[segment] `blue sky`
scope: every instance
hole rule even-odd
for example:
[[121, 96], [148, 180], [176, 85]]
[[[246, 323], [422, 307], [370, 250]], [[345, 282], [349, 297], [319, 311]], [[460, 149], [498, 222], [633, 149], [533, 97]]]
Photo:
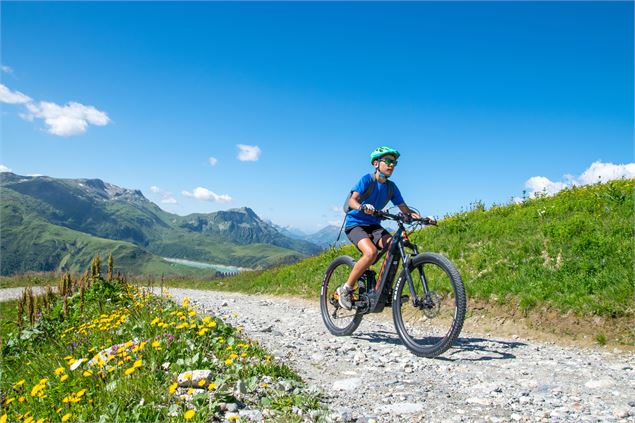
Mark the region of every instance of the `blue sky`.
[[[440, 216], [468, 207], [471, 202], [503, 203], [522, 195], [532, 177], [544, 177], [551, 185], [580, 180], [594, 162], [600, 167], [633, 163], [633, 2], [605, 2], [207, 3], [41, 3], [1, 2], [2, 115], [0, 166], [20, 174], [39, 174], [68, 178], [98, 178], [125, 187], [138, 189], [167, 211], [183, 214], [247, 206], [276, 223], [314, 231], [331, 222], [341, 222], [340, 208], [348, 190], [370, 167], [367, 156], [378, 145], [389, 145], [403, 152], [394, 177], [407, 203], [427, 214]], [[240, 145], [245, 146], [244, 160], [239, 160]]]

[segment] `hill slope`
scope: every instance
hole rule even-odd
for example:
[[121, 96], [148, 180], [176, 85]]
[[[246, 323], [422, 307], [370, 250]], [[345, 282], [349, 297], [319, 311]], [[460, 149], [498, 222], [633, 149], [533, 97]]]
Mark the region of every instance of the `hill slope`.
[[[634, 315], [633, 296], [634, 264], [634, 180], [620, 180], [565, 190], [553, 197], [530, 199], [520, 204], [494, 206], [487, 210], [480, 208], [444, 218], [437, 227], [428, 227], [410, 236], [423, 250], [441, 252], [452, 260], [459, 269], [471, 300], [497, 305], [511, 304], [526, 312], [531, 309], [554, 309], [562, 313], [573, 312], [579, 315], [590, 315], [630, 319]], [[243, 274], [214, 284], [214, 288], [251, 292], [296, 295], [308, 298], [317, 298], [323, 273], [330, 261], [339, 254], [360, 255], [352, 245], [336, 250], [332, 250], [292, 265], [255, 273]]]

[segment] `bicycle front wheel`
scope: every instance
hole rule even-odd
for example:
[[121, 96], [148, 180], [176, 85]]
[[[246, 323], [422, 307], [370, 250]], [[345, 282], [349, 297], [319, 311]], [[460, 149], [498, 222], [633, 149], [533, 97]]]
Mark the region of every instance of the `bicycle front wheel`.
[[[413, 258], [408, 270], [413, 284], [412, 290], [403, 272], [393, 292], [393, 318], [398, 334], [405, 345], [409, 349], [416, 355], [431, 358], [440, 355], [449, 348], [458, 336], [462, 328], [466, 312], [466, 298], [464, 286], [460, 276], [454, 265], [444, 256], [434, 253], [422, 253]], [[424, 283], [428, 290], [424, 290]]]
[[355, 262], [350, 256], [339, 256], [330, 264], [325, 273], [322, 284], [320, 298], [320, 304], [322, 317], [325, 325], [331, 334], [338, 336], [344, 336], [352, 334], [357, 328], [361, 322], [363, 315], [354, 308], [351, 310], [347, 310], [339, 305], [336, 290], [345, 283]]

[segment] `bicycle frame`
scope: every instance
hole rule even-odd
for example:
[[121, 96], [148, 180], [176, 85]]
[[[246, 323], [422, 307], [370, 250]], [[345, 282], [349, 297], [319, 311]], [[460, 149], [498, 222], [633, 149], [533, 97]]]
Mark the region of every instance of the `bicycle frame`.
[[[380, 270], [378, 279], [373, 290], [366, 292], [368, 304], [359, 300], [354, 303], [364, 309], [366, 305], [368, 308], [362, 313], [378, 313], [382, 311], [386, 305], [391, 305], [392, 295], [392, 289], [400, 259], [403, 265], [400, 277], [406, 277], [408, 282], [412, 298], [414, 304], [415, 298], [414, 282], [407, 271], [413, 254], [406, 253], [406, 248], [411, 249], [416, 256], [418, 253], [418, 247], [409, 241], [404, 225], [400, 222], [398, 228], [387, 244], [379, 253], [377, 258], [373, 264], [377, 263], [381, 258], [385, 254]], [[421, 269], [418, 270], [420, 274], [425, 293], [428, 293], [427, 281]]]

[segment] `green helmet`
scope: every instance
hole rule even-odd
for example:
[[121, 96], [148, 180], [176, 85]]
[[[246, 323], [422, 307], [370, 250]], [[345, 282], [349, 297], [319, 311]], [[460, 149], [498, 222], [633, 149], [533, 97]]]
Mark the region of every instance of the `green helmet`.
[[380, 158], [385, 155], [390, 154], [394, 155], [395, 159], [399, 158], [400, 154], [398, 151], [392, 148], [386, 146], [382, 146], [377, 148], [370, 154], [371, 164], [375, 160]]

